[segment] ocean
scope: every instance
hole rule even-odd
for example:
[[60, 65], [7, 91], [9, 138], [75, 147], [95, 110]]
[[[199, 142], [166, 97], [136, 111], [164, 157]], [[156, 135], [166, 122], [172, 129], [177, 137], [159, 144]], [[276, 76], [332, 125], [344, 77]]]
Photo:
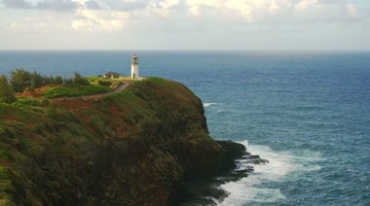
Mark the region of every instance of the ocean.
[[[253, 174], [234, 182], [228, 182], [220, 186], [230, 194], [220, 205], [227, 206], [308, 205], [370, 205], [370, 52], [288, 51], [189, 51], [185, 52], [175, 51], [135, 51], [139, 57], [140, 76], [157, 76], [182, 82], [203, 100], [210, 134], [213, 138], [221, 140], [232, 140], [244, 144], [249, 152], [270, 161], [265, 165], [254, 165], [255, 169]], [[0, 55], [0, 74], [9, 75], [12, 69], [22, 68], [48, 75], [72, 76], [75, 71], [85, 75], [95, 75], [113, 71], [128, 75], [130, 71], [130, 57], [135, 52], [125, 51], [105, 51], [23, 52], [16, 51], [10, 52], [2, 51]]]

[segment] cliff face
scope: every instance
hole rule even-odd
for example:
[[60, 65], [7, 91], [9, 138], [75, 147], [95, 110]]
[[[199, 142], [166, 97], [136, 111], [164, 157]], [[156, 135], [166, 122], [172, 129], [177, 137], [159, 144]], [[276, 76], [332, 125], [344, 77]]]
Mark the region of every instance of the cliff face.
[[23, 108], [4, 104], [0, 105], [0, 164], [0, 205], [162, 205], [172, 205], [177, 200], [179, 192], [187, 181], [216, 175], [233, 166], [233, 160], [245, 153], [245, 147], [231, 143], [219, 143], [209, 138], [202, 102], [189, 89], [178, 83], [157, 78], [152, 78], [139, 82], [133, 83], [124, 91], [97, 101], [78, 99], [67, 99], [55, 101], [49, 105]]

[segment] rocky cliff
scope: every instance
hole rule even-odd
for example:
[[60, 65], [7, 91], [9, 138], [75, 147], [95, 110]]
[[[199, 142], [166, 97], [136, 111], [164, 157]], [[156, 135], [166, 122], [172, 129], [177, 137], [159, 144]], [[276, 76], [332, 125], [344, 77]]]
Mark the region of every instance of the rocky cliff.
[[156, 205], [160, 206], [175, 205], [186, 183], [193, 180], [215, 176], [233, 167], [233, 160], [246, 152], [243, 146], [229, 142], [218, 142], [209, 137], [202, 101], [183, 85], [175, 82], [158, 78], [150, 78], [143, 81], [133, 83], [124, 91], [99, 100], [77, 98], [60, 100], [27, 107], [23, 106], [0, 104], [0, 205]]

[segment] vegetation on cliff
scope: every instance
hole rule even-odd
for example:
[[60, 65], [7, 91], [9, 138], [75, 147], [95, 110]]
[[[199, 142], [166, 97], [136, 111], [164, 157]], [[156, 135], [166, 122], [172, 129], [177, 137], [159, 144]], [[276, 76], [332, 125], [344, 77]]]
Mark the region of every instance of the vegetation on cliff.
[[123, 91], [96, 101], [77, 98], [48, 102], [44, 101], [39, 104], [0, 104], [0, 205], [170, 205], [178, 198], [179, 191], [188, 180], [216, 175], [233, 166], [233, 159], [243, 154], [244, 148], [226, 147], [209, 138], [202, 102], [188, 89], [179, 83], [158, 78], [150, 78], [133, 83]]
[[11, 103], [15, 101], [16, 101], [16, 99], [13, 91], [11, 87], [8, 82], [7, 77], [4, 75], [0, 75], [0, 102], [3, 103]]
[[[25, 102], [29, 103], [31, 102], [35, 103], [34, 99], [30, 99], [30, 97], [37, 98], [38, 100], [43, 99], [70, 97], [77, 97], [87, 95], [106, 93], [110, 92], [112, 88], [116, 87], [123, 81], [119, 79], [117, 81], [95, 76], [86, 78], [75, 72], [72, 78], [64, 78], [60, 76], [44, 76], [36, 72], [32, 72], [22, 69], [17, 69], [11, 72], [10, 78], [9, 82], [5, 75], [0, 75], [0, 102], [7, 103], [11, 103], [19, 100], [21, 104]], [[15, 93], [19, 95], [20, 99], [17, 99]]]

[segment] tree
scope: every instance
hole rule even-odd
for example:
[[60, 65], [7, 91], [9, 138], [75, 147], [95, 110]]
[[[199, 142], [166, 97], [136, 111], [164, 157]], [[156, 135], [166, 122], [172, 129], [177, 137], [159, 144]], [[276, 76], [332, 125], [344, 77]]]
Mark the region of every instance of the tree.
[[15, 92], [23, 92], [26, 88], [30, 88], [31, 86], [31, 74], [27, 71], [23, 69], [16, 69], [16, 70], [11, 72], [11, 81], [10, 79], [11, 85], [12, 87]]
[[0, 102], [3, 103], [11, 103], [16, 101], [16, 99], [14, 95], [14, 93], [11, 87], [8, 82], [7, 77], [4, 75], [0, 75]]
[[54, 84], [54, 77], [52, 76], [43, 76], [43, 84], [45, 85]]
[[31, 75], [31, 88], [35, 89], [40, 87], [43, 86], [44, 82], [43, 77], [38, 73], [34, 71]]
[[62, 77], [58, 75], [54, 78], [54, 83], [59, 85], [62, 84], [64, 83], [62, 82], [64, 82]]
[[74, 75], [73, 79], [73, 83], [79, 85], [89, 85], [89, 83], [87, 79], [82, 77], [79, 73], [75, 72]]

